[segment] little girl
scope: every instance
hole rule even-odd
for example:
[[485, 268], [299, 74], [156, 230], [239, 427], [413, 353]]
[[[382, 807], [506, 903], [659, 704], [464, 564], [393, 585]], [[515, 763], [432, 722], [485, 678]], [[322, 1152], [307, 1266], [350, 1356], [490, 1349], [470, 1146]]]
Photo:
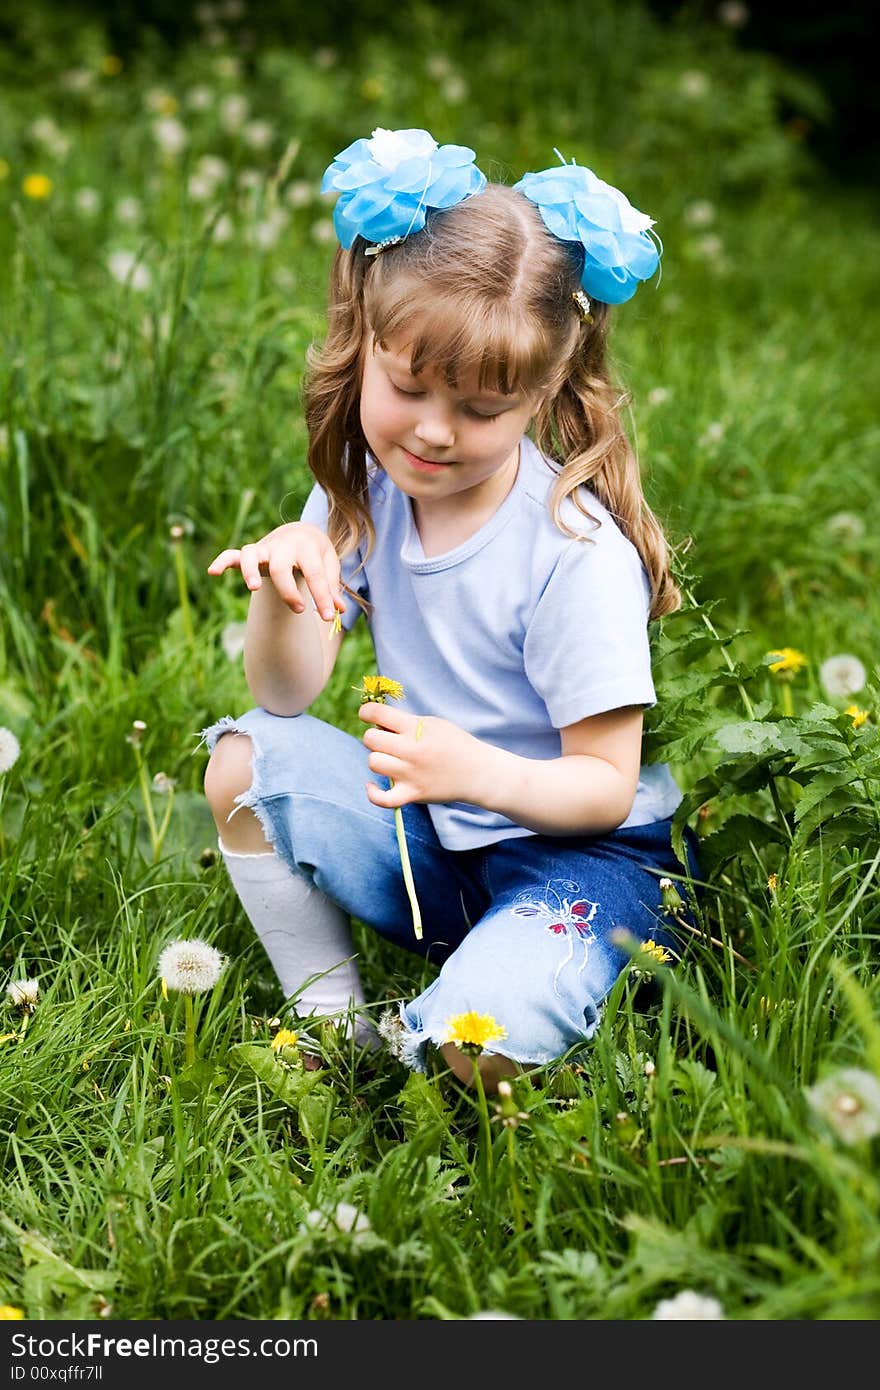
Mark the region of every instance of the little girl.
[[[506, 1073], [547, 1062], [594, 1035], [604, 998], [629, 957], [619, 934], [673, 948], [660, 907], [659, 877], [682, 872], [670, 846], [670, 818], [681, 797], [666, 765], [640, 766], [643, 709], [654, 702], [646, 621], [678, 606], [664, 537], [646, 502], [605, 363], [609, 305], [626, 301], [659, 265], [648, 218], [585, 167], [561, 164], [508, 186], [488, 185], [468, 148], [438, 144], [423, 130], [377, 131], [341, 152], [325, 173], [322, 191], [338, 192], [326, 342], [310, 356], [305, 406], [314, 486], [300, 518], [237, 550], [224, 550], [208, 567], [213, 576], [237, 567], [251, 593], [244, 670], [257, 708], [203, 731], [211, 755], [205, 783], [232, 883], [298, 1015], [355, 1019], [358, 1042], [374, 1041], [348, 927], [350, 915], [442, 966], [433, 984], [400, 1010], [397, 1055], [422, 1070], [430, 1042], [462, 1080], [472, 1079], [471, 1058], [454, 1043], [450, 1021], [473, 1010], [494, 1037], [478, 1062], [489, 1090]], [[361, 740], [303, 713], [326, 686], [345, 635], [363, 614], [369, 625], [380, 673], [404, 686], [400, 704], [363, 703]], [[393, 819], [400, 806], [424, 928], [416, 940]]]

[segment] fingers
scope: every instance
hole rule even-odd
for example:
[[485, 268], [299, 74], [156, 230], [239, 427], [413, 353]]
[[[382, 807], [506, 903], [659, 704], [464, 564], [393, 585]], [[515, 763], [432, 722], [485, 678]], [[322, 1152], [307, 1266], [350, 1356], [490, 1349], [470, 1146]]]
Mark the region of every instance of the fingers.
[[396, 809], [409, 803], [412, 799], [411, 795], [403, 784], [396, 783], [393, 787], [386, 789], [380, 788], [376, 783], [366, 782], [365, 788], [368, 799], [374, 805], [387, 809]]
[[216, 556], [211, 562], [207, 568], [208, 573], [214, 575], [220, 575], [230, 568], [238, 568], [240, 552], [236, 549], [225, 549]]
[[367, 701], [358, 708], [358, 717], [364, 722], [382, 728], [394, 733], [404, 733], [409, 726], [415, 724], [414, 716], [391, 706]]
[[256, 542], [222, 551], [208, 566], [208, 574], [219, 575], [231, 568], [238, 568], [248, 589], [254, 592], [260, 589], [264, 578], [269, 578], [280, 598], [294, 613], [302, 613], [308, 604], [302, 589], [307, 589], [321, 617], [328, 622], [345, 609], [339, 558], [326, 535], [312, 526], [293, 523], [278, 528]]

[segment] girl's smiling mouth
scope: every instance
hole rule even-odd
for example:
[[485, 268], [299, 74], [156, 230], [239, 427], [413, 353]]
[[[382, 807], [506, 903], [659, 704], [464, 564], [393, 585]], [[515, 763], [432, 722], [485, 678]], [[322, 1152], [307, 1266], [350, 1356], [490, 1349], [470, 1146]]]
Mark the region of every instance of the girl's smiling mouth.
[[450, 463], [444, 463], [432, 462], [410, 452], [410, 451], [402, 447], [402, 451], [409, 465], [418, 471], [426, 473], [437, 473], [450, 466]]

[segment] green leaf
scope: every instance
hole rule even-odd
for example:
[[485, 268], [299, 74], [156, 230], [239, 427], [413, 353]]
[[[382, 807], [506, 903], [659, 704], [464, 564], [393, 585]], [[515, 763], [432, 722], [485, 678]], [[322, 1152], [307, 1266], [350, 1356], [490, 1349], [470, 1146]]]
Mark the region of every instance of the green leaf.
[[263, 1084], [280, 1100], [298, 1111], [303, 1099], [323, 1083], [320, 1071], [308, 1071], [303, 1068], [291, 1067], [280, 1061], [270, 1048], [252, 1043], [240, 1043], [231, 1047], [229, 1055], [234, 1062], [250, 1068]]

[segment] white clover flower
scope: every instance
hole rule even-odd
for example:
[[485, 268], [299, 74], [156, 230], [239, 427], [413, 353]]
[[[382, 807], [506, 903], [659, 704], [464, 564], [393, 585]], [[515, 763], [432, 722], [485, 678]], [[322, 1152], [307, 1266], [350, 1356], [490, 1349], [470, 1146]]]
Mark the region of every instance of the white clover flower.
[[249, 110], [249, 104], [247, 98], [239, 93], [230, 93], [223, 98], [220, 104], [220, 123], [227, 132], [234, 133], [240, 130], [246, 121]]
[[236, 661], [243, 654], [246, 628], [246, 622], [234, 622], [226, 625], [221, 632], [221, 644], [225, 655], [230, 662]]
[[662, 387], [655, 387], [649, 392], [647, 397], [648, 403], [654, 406], [663, 404], [668, 401], [670, 394], [668, 388]]
[[697, 200], [686, 207], [684, 211], [684, 220], [687, 225], [693, 227], [704, 227], [710, 225], [715, 219], [715, 207], [709, 200]]
[[139, 221], [141, 214], [141, 204], [136, 197], [129, 195], [117, 200], [114, 211], [118, 220], [128, 225], [134, 225]]
[[267, 148], [271, 143], [274, 136], [274, 129], [269, 122], [262, 120], [253, 120], [246, 123], [242, 131], [242, 137], [245, 143], [252, 149], [259, 150]]
[[76, 211], [85, 216], [92, 216], [98, 211], [101, 201], [98, 191], [90, 187], [82, 187], [75, 192], [73, 201]]
[[662, 1300], [657, 1304], [652, 1316], [652, 1320], [723, 1320], [725, 1316], [722, 1306], [714, 1297], [702, 1295], [690, 1290], [683, 1290], [671, 1298]]
[[861, 1068], [840, 1068], [804, 1091], [812, 1111], [829, 1125], [843, 1142], [850, 1144], [866, 1142], [880, 1134], [880, 1080], [873, 1074]]
[[127, 250], [119, 249], [110, 253], [107, 264], [111, 275], [120, 283], [125, 285], [138, 292], [143, 292], [149, 289], [151, 284], [151, 278], [148, 269], [140, 262], [135, 254]]
[[39, 996], [39, 985], [36, 979], [25, 978], [25, 979], [10, 982], [7, 988], [7, 994], [13, 1005], [29, 1013], [34, 1012]]
[[355, 1236], [362, 1236], [371, 1229], [369, 1219], [353, 1205], [343, 1201], [338, 1204], [332, 1212], [327, 1213], [317, 1210], [308, 1211], [301, 1229], [304, 1230], [334, 1231]]
[[166, 154], [175, 155], [179, 153], [185, 148], [188, 138], [186, 129], [181, 122], [170, 115], [156, 120], [153, 124], [153, 134], [158, 145]]
[[169, 990], [191, 995], [207, 991], [217, 984], [226, 966], [226, 958], [214, 947], [199, 939], [179, 939], [166, 946], [160, 954], [158, 965], [159, 974]]
[[16, 736], [8, 728], [0, 727], [0, 774], [7, 772], [14, 766], [20, 754], [20, 745]]
[[858, 658], [850, 654], [840, 654], [829, 658], [820, 665], [819, 672], [820, 682], [829, 698], [845, 697], [858, 692], [864, 688], [867, 678], [866, 668]]
[[290, 206], [296, 208], [306, 206], [314, 197], [313, 186], [309, 180], [299, 179], [291, 182], [286, 189], [284, 194], [285, 200]]
[[188, 109], [195, 111], [204, 111], [209, 109], [214, 99], [214, 93], [211, 88], [205, 85], [197, 85], [187, 92], [184, 99], [184, 103]]
[[843, 540], [856, 540], [862, 538], [865, 533], [865, 523], [862, 517], [854, 513], [843, 511], [830, 516], [826, 522], [826, 530], [834, 537]]

